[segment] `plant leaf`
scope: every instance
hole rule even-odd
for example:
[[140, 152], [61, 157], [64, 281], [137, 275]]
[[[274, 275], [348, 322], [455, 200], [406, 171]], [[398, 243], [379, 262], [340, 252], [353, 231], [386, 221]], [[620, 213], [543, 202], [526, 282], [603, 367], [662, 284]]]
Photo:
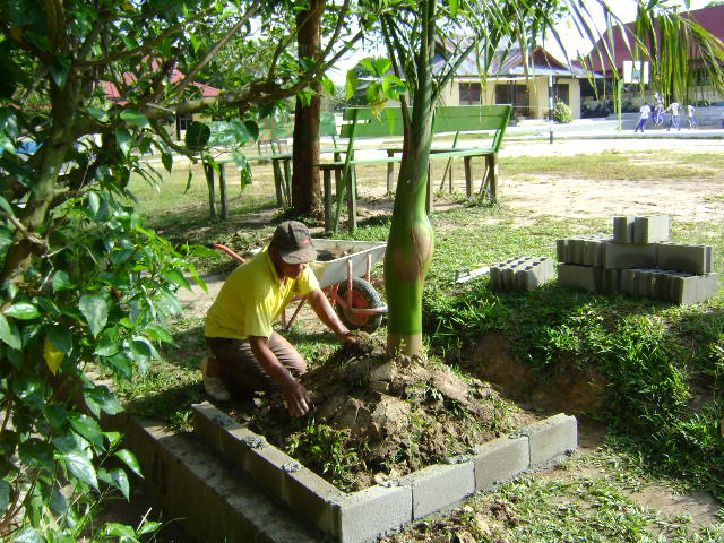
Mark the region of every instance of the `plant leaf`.
[[19, 350], [21, 347], [21, 337], [16, 325], [12, 322], [9, 322], [1, 312], [0, 314], [0, 339], [10, 347]]
[[99, 469], [98, 474], [98, 479], [107, 483], [108, 484], [113, 486], [120, 490], [126, 500], [130, 500], [130, 486], [128, 477], [125, 471], [121, 468], [113, 468], [108, 470], [103, 469]]
[[103, 450], [103, 435], [100, 426], [96, 420], [85, 414], [79, 414], [73, 413], [70, 418], [70, 424], [74, 431], [76, 432], [93, 444], [97, 450]]
[[92, 464], [82, 451], [74, 450], [76, 451], [71, 451], [64, 456], [70, 473], [86, 484], [97, 490], [98, 488], [96, 472]]
[[70, 279], [69, 274], [64, 270], [58, 270], [53, 276], [52, 284], [53, 286], [53, 291], [56, 293], [64, 290], [68, 290], [73, 288], [74, 286]]
[[106, 302], [103, 296], [91, 294], [81, 296], [78, 303], [78, 307], [88, 323], [94, 337], [104, 328], [107, 320], [108, 310]]
[[134, 453], [127, 449], [121, 449], [114, 454], [134, 473], [140, 477], [143, 477], [140, 465]]
[[14, 543], [45, 543], [44, 539], [34, 528], [30, 527], [25, 527], [15, 534]]
[[139, 128], [147, 128], [149, 124], [148, 120], [145, 115], [140, 112], [133, 110], [125, 110], [121, 112], [120, 117], [123, 120]]
[[21, 320], [32, 320], [42, 315], [32, 303], [24, 302], [20, 302], [12, 305], [4, 311], [5, 315]]
[[10, 496], [10, 492], [11, 488], [8, 482], [4, 480], [0, 480], [0, 514], [4, 514], [7, 510], [9, 506]]
[[44, 359], [48, 367], [54, 375], [56, 374], [61, 365], [64, 358], [64, 353], [57, 349], [47, 334], [44, 339], [43, 354]]

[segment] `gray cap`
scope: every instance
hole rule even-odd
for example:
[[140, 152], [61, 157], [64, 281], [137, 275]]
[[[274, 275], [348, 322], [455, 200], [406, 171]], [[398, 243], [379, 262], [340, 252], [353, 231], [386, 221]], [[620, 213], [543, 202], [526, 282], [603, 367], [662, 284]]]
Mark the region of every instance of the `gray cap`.
[[291, 265], [307, 263], [317, 258], [317, 250], [313, 247], [310, 234], [307, 226], [300, 222], [292, 221], [285, 221], [278, 225], [274, 233], [271, 244], [277, 251], [282, 260], [286, 263]]

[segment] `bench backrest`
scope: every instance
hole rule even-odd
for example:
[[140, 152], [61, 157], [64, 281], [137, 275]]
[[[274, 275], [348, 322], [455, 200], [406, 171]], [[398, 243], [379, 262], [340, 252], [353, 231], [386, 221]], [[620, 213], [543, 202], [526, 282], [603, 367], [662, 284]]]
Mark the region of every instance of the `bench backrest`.
[[[512, 105], [495, 105], [443, 106], [437, 107], [433, 124], [433, 133], [465, 131], [481, 131], [494, 130], [492, 148], [498, 152], [512, 112]], [[345, 108], [340, 136], [347, 138], [363, 138], [403, 136], [402, 111], [400, 107], [387, 107], [377, 116], [367, 107], [355, 107]]]

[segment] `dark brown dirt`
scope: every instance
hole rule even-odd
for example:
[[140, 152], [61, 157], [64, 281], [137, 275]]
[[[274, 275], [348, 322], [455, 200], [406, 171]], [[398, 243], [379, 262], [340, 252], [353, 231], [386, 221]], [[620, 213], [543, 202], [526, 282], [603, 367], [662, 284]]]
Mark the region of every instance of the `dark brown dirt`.
[[253, 408], [233, 410], [232, 414], [304, 464], [344, 490], [358, 490], [464, 453], [469, 449], [530, 423], [536, 418], [503, 399], [489, 384], [478, 379], [463, 379], [439, 362], [403, 356], [388, 357], [380, 343], [367, 337], [360, 345], [342, 348], [326, 361], [301, 377], [301, 382], [310, 392], [315, 408], [303, 422], [288, 415], [280, 398], [274, 395], [255, 399]]

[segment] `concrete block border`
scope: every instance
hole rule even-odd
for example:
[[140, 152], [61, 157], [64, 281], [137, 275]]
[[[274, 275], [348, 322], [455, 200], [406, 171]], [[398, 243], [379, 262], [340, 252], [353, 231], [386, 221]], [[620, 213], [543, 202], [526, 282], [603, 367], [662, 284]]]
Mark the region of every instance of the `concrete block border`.
[[284, 503], [298, 514], [304, 517], [320, 531], [342, 543], [363, 543], [376, 540], [381, 535], [401, 528], [419, 518], [456, 505], [475, 492], [487, 490], [527, 470], [558, 463], [562, 457], [577, 448], [577, 422], [574, 416], [559, 414], [471, 450], [469, 455], [451, 458], [448, 464], [433, 465], [383, 485], [377, 485], [358, 492], [345, 493], [312, 472], [256, 434], [245, 428], [208, 402], [192, 405], [194, 416], [194, 431], [200, 440], [222, 458], [226, 464], [240, 471], [269, 496]]

